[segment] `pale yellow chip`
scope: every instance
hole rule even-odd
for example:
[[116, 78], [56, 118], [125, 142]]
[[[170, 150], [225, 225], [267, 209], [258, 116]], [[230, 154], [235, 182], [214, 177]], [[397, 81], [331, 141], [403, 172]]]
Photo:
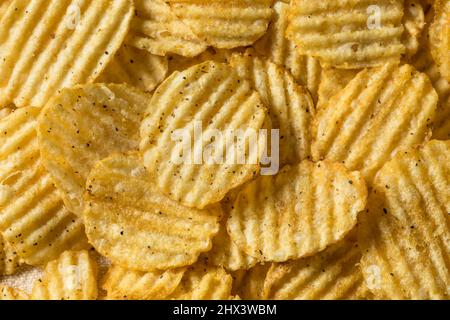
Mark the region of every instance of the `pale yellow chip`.
[[44, 165], [49, 172], [56, 185], [61, 191], [64, 202], [68, 209], [80, 216], [83, 208], [83, 194], [87, 176], [96, 162], [115, 152], [123, 152], [137, 149], [139, 140], [139, 125], [143, 119], [145, 110], [149, 101], [149, 96], [134, 88], [126, 85], [108, 84], [89, 84], [68, 89], [64, 89], [51, 99], [42, 111], [38, 122], [39, 144]]
[[446, 0], [436, 0], [433, 7], [435, 16], [434, 21], [429, 30], [430, 36], [431, 52], [441, 74], [446, 80], [450, 82], [450, 1]]
[[259, 40], [254, 45], [255, 50], [261, 55], [265, 56], [273, 62], [281, 66], [290, 71], [296, 81], [301, 85], [308, 89], [315, 101], [317, 101], [317, 94], [321, 76], [321, 66], [319, 60], [311, 56], [300, 55], [293, 41], [288, 40], [285, 35], [288, 24], [288, 18], [289, 4], [285, 3], [281, 1], [277, 1], [274, 6], [274, 10], [275, 14], [266, 34]]
[[359, 266], [361, 254], [357, 244], [352, 241], [345, 239], [338, 243], [311, 257], [279, 264], [273, 264], [268, 273], [264, 285], [263, 298], [271, 300], [356, 300], [367, 299], [371, 297], [370, 293], [364, 282], [363, 276]]
[[20, 260], [18, 255], [14, 248], [3, 238], [0, 233], [0, 276], [5, 275], [10, 275], [14, 273], [20, 265]]
[[230, 49], [242, 46], [249, 46], [265, 34], [272, 17], [273, 13], [271, 6], [274, 0], [229, 0], [225, 1], [219, 0], [167, 0], [176, 16], [191, 27], [192, 31], [201, 39], [205, 41], [208, 45], [224, 49]]
[[361, 72], [340, 92], [328, 101], [327, 105], [319, 110], [313, 126], [314, 142], [312, 148], [313, 159], [316, 161], [326, 159], [343, 163], [351, 170], [360, 170], [370, 185], [377, 171], [398, 152], [403, 149], [426, 141], [430, 138], [431, 130], [435, 115], [438, 97], [430, 81], [426, 75], [418, 72], [408, 64], [400, 67], [395, 64], [387, 64], [382, 67], [374, 69], [367, 69]]
[[0, 20], [0, 58], [0, 104], [14, 102], [17, 107], [32, 106], [42, 107], [58, 89], [79, 84], [93, 82], [103, 70], [119, 48], [128, 31], [133, 11], [133, 4], [131, 0], [99, 0], [95, 1], [73, 0], [39, 0], [35, 1], [21, 0], [14, 0]]
[[246, 300], [263, 300], [263, 295], [264, 283], [268, 272], [272, 264], [268, 263], [263, 265], [258, 265], [248, 270], [240, 270], [233, 273], [233, 283], [232, 294], [238, 295], [241, 299]]
[[56, 258], [65, 250], [86, 248], [88, 246], [83, 224], [81, 220], [65, 208], [64, 204], [49, 175], [42, 166], [36, 129], [40, 108], [25, 107], [16, 110], [0, 122], [0, 229], [6, 241], [14, 247], [15, 252], [27, 263], [33, 265], [40, 265]]
[[260, 161], [264, 152], [266, 143], [259, 131], [264, 125], [266, 110], [257, 92], [253, 91], [249, 83], [238, 76], [234, 69], [224, 64], [210, 61], [192, 67], [182, 72], [175, 72], [157, 88], [147, 110], [147, 115], [141, 126], [141, 141], [140, 148], [144, 156], [144, 163], [152, 178], [163, 193], [174, 200], [191, 207], [203, 208], [210, 204], [219, 202], [232, 189], [250, 180], [258, 173]]
[[399, 61], [401, 54], [405, 53], [405, 47], [402, 41], [402, 35], [404, 31], [402, 20], [404, 13], [403, 0], [386, 1], [382, 0], [367, 1], [355, 0], [326, 0], [322, 1], [300, 0], [292, 0], [289, 15], [289, 25], [287, 31], [287, 37], [296, 44], [300, 54], [318, 57], [323, 65], [329, 67], [356, 68], [379, 66], [391, 61]]
[[128, 45], [124, 44], [109, 63], [96, 82], [111, 83], [125, 83], [140, 89], [146, 92], [152, 92], [156, 86], [160, 84], [166, 77], [168, 72], [168, 61], [167, 57], [156, 56], [146, 51], [135, 48]]
[[8, 287], [0, 285], [0, 301], [3, 300], [29, 300], [29, 295], [24, 292], [18, 289], [12, 287]]
[[356, 69], [345, 69], [327, 68], [323, 68], [322, 71], [321, 79], [318, 92], [318, 100], [316, 109], [317, 111], [321, 109], [326, 106], [329, 101], [337, 94], [348, 85], [348, 83], [362, 70]]
[[420, 44], [420, 39], [422, 35], [423, 31], [425, 27], [425, 15], [423, 7], [419, 0], [405, 0], [405, 11], [403, 19], [403, 24], [405, 29], [403, 35], [402, 41], [405, 47], [406, 52], [405, 53], [406, 57], [411, 57], [416, 54], [419, 48]]
[[311, 130], [312, 119], [315, 113], [314, 104], [309, 93], [302, 87], [297, 84], [289, 72], [275, 64], [265, 59], [255, 56], [252, 51], [248, 51], [244, 54], [237, 54], [233, 55], [230, 61], [231, 66], [237, 71], [238, 75], [250, 81], [253, 87], [260, 95], [263, 102], [268, 108], [268, 114], [271, 120], [271, 125], [272, 129], [279, 129], [279, 163], [282, 167], [287, 164], [297, 164], [303, 160], [311, 158], [311, 145], [312, 141]]
[[154, 271], [146, 272], [129, 270], [118, 266], [111, 266], [105, 276], [102, 288], [107, 291], [107, 299], [122, 300], [151, 300], [164, 299], [172, 293], [179, 285], [185, 272], [185, 268], [171, 269], [164, 271]]
[[361, 265], [367, 285], [380, 299], [449, 299], [450, 291], [450, 262], [449, 258], [450, 246], [450, 141], [443, 142], [434, 140], [420, 148], [410, 149], [396, 156], [393, 160], [386, 164], [376, 177], [372, 194], [369, 198], [368, 212], [361, 215], [359, 239], [363, 256]]
[[187, 208], [161, 194], [152, 181], [141, 161], [135, 154], [128, 155], [114, 155], [98, 163], [91, 172], [87, 181], [86, 208], [83, 215], [89, 240], [99, 253], [107, 257], [115, 264], [128, 269], [146, 271], [179, 267], [189, 265], [195, 262], [200, 254], [210, 250], [212, 246], [212, 239], [219, 229], [219, 216], [222, 212], [218, 207], [202, 210]]
[[164, 0], [134, 0], [136, 6], [135, 15], [132, 21], [130, 33], [126, 40], [127, 43], [138, 48], [148, 51], [153, 54], [163, 56], [169, 53], [178, 54], [184, 56], [192, 57], [197, 55], [207, 49], [207, 43], [192, 32], [191, 28], [183, 21], [176, 17], [169, 5]]
[[228, 300], [232, 298], [231, 292], [233, 280], [231, 276], [222, 268], [209, 266], [205, 261], [201, 260], [192, 266], [188, 267], [178, 287], [168, 298], [175, 300]]
[[186, 57], [178, 55], [173, 55], [169, 57], [169, 75], [176, 71], [183, 71], [195, 65], [208, 61], [212, 61], [224, 63], [228, 63], [233, 53], [235, 52], [244, 51], [241, 48], [232, 50], [226, 49], [216, 49], [211, 47], [199, 55], [194, 57]]
[[31, 300], [96, 300], [98, 294], [97, 283], [97, 267], [96, 263], [89, 255], [88, 251], [66, 251], [56, 260], [49, 262], [45, 268], [44, 274], [41, 279], [36, 280], [33, 286], [31, 296]]
[[321, 251], [331, 244], [335, 243], [340, 240], [356, 225], [358, 213], [364, 209], [366, 203], [367, 191], [364, 180], [359, 172], [350, 172], [342, 164], [327, 162], [313, 163], [309, 161], [303, 161], [300, 165], [284, 167], [278, 175], [261, 177], [247, 185], [239, 194], [230, 215], [227, 225], [228, 232], [235, 243], [248, 254], [256, 257], [261, 261], [282, 262], [311, 255]]

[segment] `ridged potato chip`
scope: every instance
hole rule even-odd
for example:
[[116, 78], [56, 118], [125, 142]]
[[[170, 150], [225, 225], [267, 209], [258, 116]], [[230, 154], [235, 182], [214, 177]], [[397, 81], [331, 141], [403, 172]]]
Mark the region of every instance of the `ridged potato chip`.
[[0, 285], [0, 301], [3, 300], [29, 300], [29, 295], [24, 292], [15, 288], [11, 287], [8, 287]]
[[403, 19], [403, 24], [405, 29], [402, 41], [405, 46], [405, 53], [406, 57], [411, 57], [416, 54], [419, 48], [420, 43], [420, 39], [422, 35], [425, 25], [425, 17], [424, 10], [419, 0], [405, 0], [405, 13]]
[[250, 81], [253, 87], [260, 95], [263, 102], [268, 107], [268, 115], [271, 120], [271, 125], [273, 129], [279, 129], [280, 142], [279, 145], [279, 161], [281, 166], [288, 164], [297, 164], [303, 160], [311, 158], [311, 144], [312, 140], [311, 131], [312, 120], [315, 113], [314, 104], [309, 93], [302, 87], [297, 85], [290, 73], [270, 61], [255, 56], [250, 50], [243, 54], [237, 54], [233, 55], [230, 61], [231, 66], [237, 71], [238, 75]]
[[268, 273], [264, 284], [263, 299], [278, 300], [357, 300], [370, 298], [371, 294], [365, 284], [363, 276], [358, 264], [360, 263], [361, 253], [357, 244], [352, 241], [345, 239], [331, 246], [324, 251], [314, 256], [279, 264], [273, 264]]
[[242, 46], [248, 46], [252, 44], [262, 36], [266, 31], [273, 14], [271, 7], [273, 0], [229, 0], [225, 1], [219, 0], [167, 0], [176, 16], [177, 16], [185, 23], [190, 26], [194, 33], [201, 39], [205, 41], [208, 45], [224, 49], [230, 49]]
[[168, 61], [167, 57], [156, 56], [144, 50], [141, 50], [124, 44], [119, 50], [97, 80], [100, 83], [126, 83], [142, 90], [146, 92], [150, 92], [166, 78], [168, 70]]
[[340, 240], [356, 225], [358, 213], [364, 209], [366, 203], [367, 191], [364, 180], [359, 172], [350, 172], [342, 164], [327, 162], [320, 162], [316, 164], [309, 161], [303, 161], [300, 165], [284, 167], [278, 175], [261, 177], [245, 186], [239, 194], [230, 215], [227, 225], [228, 232], [235, 243], [248, 254], [257, 258], [262, 261], [282, 262], [311, 255], [321, 251], [328, 246]]
[[385, 63], [400, 60], [401, 54], [405, 53], [405, 47], [402, 41], [402, 35], [404, 31], [402, 20], [404, 13], [403, 0], [394, 0], [390, 1], [378, 0], [373, 1], [363, 0], [326, 0], [322, 1], [300, 0], [292, 0], [289, 15], [289, 25], [287, 31], [287, 37], [296, 44], [299, 53], [319, 58], [324, 67], [357, 68], [379, 66]]
[[0, 122], [0, 229], [5, 239], [25, 262], [32, 265], [40, 265], [56, 258], [65, 250], [87, 248], [88, 246], [82, 221], [66, 209], [60, 196], [53, 184], [49, 175], [42, 166], [36, 129], [38, 116], [40, 112], [39, 108], [25, 107], [16, 110]]
[[348, 85], [348, 83], [362, 70], [356, 69], [345, 69], [327, 68], [323, 68], [322, 71], [321, 79], [318, 92], [318, 100], [316, 109], [317, 111], [321, 109], [327, 105], [328, 101]]
[[197, 55], [206, 50], [207, 44], [205, 41], [193, 33], [190, 27], [182, 20], [176, 17], [169, 5], [164, 0], [134, 0], [136, 8], [134, 20], [132, 20], [130, 33], [126, 40], [127, 43], [138, 48], [149, 51], [153, 54], [163, 56], [169, 53], [178, 54], [183, 56], [192, 57]]
[[320, 81], [321, 73], [321, 66], [319, 60], [311, 56], [306, 56], [299, 54], [295, 44], [291, 40], [287, 39], [285, 35], [288, 24], [288, 20], [289, 4], [285, 3], [281, 1], [277, 1], [274, 6], [274, 10], [275, 14], [266, 34], [259, 40], [255, 43], [254, 47], [258, 54], [265, 56], [273, 62], [287, 69], [298, 83], [308, 89], [315, 101], [317, 101], [317, 93]]
[[[209, 61], [190, 68], [182, 72], [175, 72], [157, 88], [152, 98], [141, 126], [141, 140], [140, 149], [144, 156], [144, 164], [160, 190], [170, 198], [190, 207], [203, 208], [210, 204], [217, 203], [232, 189], [252, 179], [258, 173], [260, 160], [264, 152], [266, 141], [258, 138], [259, 131], [265, 125], [266, 109], [258, 93], [252, 90], [250, 84], [245, 80], [240, 78], [232, 68], [222, 63]], [[256, 136], [254, 143], [250, 144], [254, 132]], [[221, 138], [215, 136], [221, 134]], [[224, 152], [231, 150], [235, 152]]]
[[128, 31], [133, 11], [133, 3], [129, 0], [102, 0], [94, 1], [72, 0], [38, 0], [34, 1], [22, 0], [14, 0], [8, 8], [0, 21], [0, 85], [0, 104], [14, 102], [17, 107], [32, 106], [42, 107], [56, 91], [62, 88], [84, 83], [91, 83], [96, 79], [119, 48]]
[[90, 84], [62, 90], [48, 102], [41, 113], [38, 123], [39, 144], [44, 165], [49, 172], [60, 192], [67, 208], [79, 216], [82, 212], [83, 206], [83, 195], [87, 176], [96, 162], [115, 152], [124, 152], [138, 149], [139, 135], [139, 125], [142, 119], [150, 97], [135, 88], [122, 84]]
[[3, 238], [0, 233], [0, 276], [5, 275], [9, 275], [13, 274], [20, 265], [20, 261], [19, 257], [17, 253], [11, 245]]
[[431, 52], [441, 74], [446, 80], [450, 82], [450, 7], [450, 1], [446, 0], [436, 0], [433, 7], [435, 16], [434, 21], [429, 30], [430, 36]]
[[432, 141], [421, 147], [408, 150], [399, 154], [382, 168], [375, 180], [373, 191], [370, 197], [367, 212], [361, 215], [359, 234], [359, 241], [363, 255], [361, 264], [367, 287], [381, 299], [449, 299], [450, 281], [450, 262], [449, 258], [450, 246], [450, 141]]
[[37, 280], [32, 288], [31, 299], [36, 300], [95, 300], [98, 294], [97, 285], [97, 266], [95, 262], [89, 255], [88, 251], [66, 251], [56, 260], [49, 262], [46, 267], [42, 279]]
[[164, 271], [154, 271], [146, 272], [129, 270], [118, 266], [111, 266], [105, 276], [104, 282], [102, 288], [107, 291], [107, 299], [128, 300], [151, 300], [164, 299], [175, 291], [179, 285], [185, 272], [185, 268], [171, 269]]
[[233, 273], [233, 283], [232, 294], [238, 295], [241, 299], [246, 300], [263, 300], [263, 295], [264, 283], [268, 272], [272, 264], [268, 263], [263, 265], [257, 265], [252, 268], [248, 270], [240, 270]]
[[426, 75], [419, 72], [409, 65], [386, 64], [382, 67], [374, 69], [367, 69], [361, 72], [340, 92], [328, 101], [327, 105], [319, 110], [313, 126], [314, 141], [312, 147], [312, 154], [315, 161], [326, 159], [343, 163], [351, 170], [360, 170], [370, 185], [377, 171], [400, 150], [428, 140], [431, 134], [431, 127], [434, 121], [438, 97], [430, 81]]
[[187, 208], [161, 194], [152, 181], [137, 155], [115, 155], [101, 161], [96, 165], [90, 174], [87, 182], [86, 203], [86, 209], [83, 215], [89, 240], [99, 253], [110, 259], [115, 264], [133, 270], [148, 271], [186, 266], [195, 262], [200, 254], [210, 250], [212, 245], [212, 239], [219, 229], [219, 216], [221, 212], [220, 208], [213, 208], [202, 210]]

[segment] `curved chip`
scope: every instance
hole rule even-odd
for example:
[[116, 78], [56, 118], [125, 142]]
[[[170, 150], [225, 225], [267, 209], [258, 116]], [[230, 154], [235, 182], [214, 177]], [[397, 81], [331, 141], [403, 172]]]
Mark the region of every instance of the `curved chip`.
[[323, 68], [322, 71], [321, 79], [318, 92], [318, 100], [316, 110], [319, 110], [326, 106], [329, 101], [338, 93], [347, 86], [350, 81], [362, 70], [358, 69], [345, 69], [327, 68]]
[[0, 97], [0, 104], [14, 102], [17, 107], [32, 106], [42, 107], [57, 90], [66, 87], [71, 87], [77, 84], [90, 83], [96, 79], [119, 48], [128, 31], [133, 11], [133, 3], [129, 0], [100, 0], [96, 1], [74, 0], [38, 0], [34, 1], [22, 0], [15, 0], [8, 8], [0, 21]]
[[450, 7], [450, 1], [446, 0], [436, 0], [433, 7], [435, 16], [434, 21], [429, 29], [430, 35], [431, 52], [441, 74], [446, 80], [450, 82]]
[[3, 238], [0, 233], [0, 275], [9, 275], [13, 274], [20, 265], [20, 260], [18, 255], [14, 248]]
[[118, 266], [111, 266], [105, 276], [104, 282], [102, 288], [107, 291], [107, 299], [152, 300], [164, 299], [172, 293], [179, 285], [185, 272], [185, 268], [175, 269], [171, 269], [164, 271], [155, 271], [145, 272], [128, 270]]
[[134, 155], [114, 155], [98, 163], [91, 172], [87, 181], [86, 208], [83, 215], [89, 240], [99, 253], [110, 259], [113, 263], [128, 269], [146, 271], [179, 267], [189, 265], [195, 262], [200, 254], [211, 249], [213, 236], [218, 232], [220, 209], [213, 208], [206, 210], [187, 208], [161, 194], [154, 184], [138, 157]]
[[80, 216], [83, 208], [83, 194], [87, 176], [96, 162], [115, 152], [124, 152], [137, 149], [139, 140], [139, 127], [149, 100], [149, 96], [134, 88], [126, 85], [106, 84], [91, 84], [62, 90], [50, 100], [42, 111], [38, 124], [39, 143], [44, 166], [49, 172], [56, 185], [61, 191], [64, 202], [68, 209]]
[[163, 56], [169, 53], [178, 54], [184, 56], [192, 57], [197, 55], [207, 49], [207, 43], [192, 32], [191, 28], [183, 21], [176, 17], [169, 5], [164, 0], [135, 0], [136, 9], [134, 18], [132, 21], [130, 33], [126, 40], [127, 43], [138, 48], [148, 51], [153, 54]]
[[312, 147], [312, 154], [315, 161], [325, 159], [344, 163], [351, 170], [360, 170], [370, 185], [377, 171], [400, 150], [426, 141], [430, 138], [431, 130], [435, 115], [438, 97], [430, 81], [426, 75], [418, 72], [412, 67], [408, 65], [398, 66], [394, 64], [388, 64], [380, 68], [374, 69], [367, 69], [361, 72], [340, 92], [328, 101], [327, 105], [319, 110], [313, 126], [314, 141]]
[[0, 301], [3, 300], [29, 300], [29, 295], [24, 292], [18, 289], [12, 287], [8, 287], [0, 285]]
[[266, 141], [260, 138], [259, 130], [263, 128], [266, 111], [258, 94], [252, 90], [249, 83], [240, 78], [232, 68], [222, 63], [209, 61], [190, 68], [182, 72], [175, 72], [156, 89], [148, 108], [146, 117], [141, 126], [141, 151], [144, 155], [144, 163], [152, 178], [163, 193], [172, 199], [190, 207], [203, 208], [210, 204], [219, 202], [230, 190], [250, 180], [257, 174]]
[[311, 125], [313, 116], [315, 112], [314, 108], [314, 104], [308, 92], [300, 86], [296, 84], [292, 76], [285, 70], [271, 62], [253, 55], [251, 51], [247, 51], [244, 55], [238, 54], [233, 55], [230, 61], [231, 66], [237, 71], [238, 75], [250, 81], [253, 87], [260, 95], [263, 102], [268, 108], [268, 114], [271, 120], [273, 129], [279, 129], [280, 142], [279, 149], [280, 157], [279, 161], [281, 166], [288, 164], [297, 164], [303, 160], [311, 158]]
[[361, 255], [358, 245], [351, 241], [345, 239], [340, 242], [328, 248], [324, 251], [311, 257], [279, 264], [273, 264], [268, 273], [264, 285], [264, 291], [263, 295], [264, 299], [277, 300], [358, 300], [370, 298], [370, 293], [364, 282], [363, 276], [359, 266]]
[[86, 248], [88, 246], [82, 221], [66, 209], [60, 196], [53, 184], [49, 175], [42, 166], [39, 150], [36, 128], [37, 118], [41, 109], [29, 107], [25, 107], [16, 110], [0, 122], [0, 229], [6, 241], [14, 247], [15, 252], [27, 263], [33, 265], [40, 265], [56, 258], [65, 250]]
[[160, 84], [164, 80], [167, 75], [168, 69], [168, 61], [167, 57], [162, 57], [151, 54], [149, 52], [128, 46], [124, 44], [115, 55], [113, 59], [99, 77], [96, 82], [113, 83], [126, 83], [147, 92], [152, 92], [156, 86]]
[[377, 296], [383, 299], [449, 299], [450, 291], [450, 262], [449, 258], [450, 244], [450, 142], [432, 141], [420, 148], [410, 149], [396, 156], [393, 160], [386, 164], [376, 177], [373, 191], [369, 199], [368, 212], [361, 215], [359, 234], [359, 241], [363, 255], [361, 265], [367, 285]]
[[264, 283], [268, 272], [272, 264], [268, 263], [263, 265], [257, 265], [252, 268], [248, 270], [241, 270], [234, 272], [233, 277], [233, 283], [232, 294], [237, 295], [244, 300], [263, 300], [263, 295]]
[[89, 255], [88, 251], [66, 251], [56, 260], [49, 262], [45, 268], [44, 274], [41, 279], [36, 280], [32, 289], [31, 299], [36, 300], [96, 300], [98, 294], [97, 285], [97, 266], [95, 262]]
[[302, 0], [292, 0], [290, 9], [289, 24], [287, 31], [287, 37], [297, 45], [298, 52], [303, 55], [309, 55], [319, 58], [323, 65], [327, 67], [357, 68], [379, 66], [391, 61], [399, 61], [401, 56], [405, 51], [405, 47], [401, 42], [404, 29], [402, 25], [402, 20], [404, 13], [403, 0], [386, 1], [382, 0], [349, 0], [345, 1], [337, 0], [320, 1]]
[[282, 262], [307, 256], [321, 251], [331, 244], [335, 243], [340, 240], [356, 225], [358, 213], [365, 208], [367, 191], [364, 180], [359, 172], [350, 172], [342, 164], [327, 162], [320, 162], [316, 164], [309, 161], [303, 161], [300, 165], [284, 167], [277, 176], [261, 177], [245, 186], [238, 196], [227, 224], [227, 228], [232, 240], [244, 251], [262, 261]]
[[287, 39], [285, 35], [288, 24], [288, 20], [289, 4], [285, 3], [281, 1], [277, 1], [274, 6], [274, 10], [275, 14], [266, 34], [259, 40], [255, 43], [254, 47], [258, 54], [263, 55], [278, 65], [290, 71], [295, 80], [301, 85], [308, 89], [315, 101], [317, 101], [317, 93], [321, 76], [321, 66], [319, 60], [311, 56], [307, 56], [299, 54], [296, 45], [291, 41]]
[[405, 13], [403, 19], [403, 23], [405, 30], [403, 36], [402, 42], [405, 46], [406, 52], [405, 51], [406, 57], [412, 57], [418, 51], [423, 30], [425, 26], [425, 17], [424, 10], [419, 0], [405, 0]]

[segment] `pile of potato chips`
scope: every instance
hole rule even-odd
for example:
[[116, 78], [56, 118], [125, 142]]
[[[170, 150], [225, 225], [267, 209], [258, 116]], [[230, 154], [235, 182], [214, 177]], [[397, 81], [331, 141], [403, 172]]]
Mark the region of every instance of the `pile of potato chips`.
[[[450, 8], [449, 0], [115, 0], [0, 0], [0, 300], [197, 299], [450, 299]], [[180, 131], [194, 137], [193, 144], [205, 148], [212, 142], [221, 152], [233, 146], [254, 162], [222, 163], [190, 160], [176, 136]], [[279, 148], [267, 147], [269, 138], [241, 144], [236, 140], [195, 138], [199, 125], [204, 134], [250, 129], [259, 132], [277, 131]], [[40, 270], [41, 276], [36, 282], [13, 286], [29, 266]], [[277, 173], [263, 175], [264, 160], [278, 151]]]

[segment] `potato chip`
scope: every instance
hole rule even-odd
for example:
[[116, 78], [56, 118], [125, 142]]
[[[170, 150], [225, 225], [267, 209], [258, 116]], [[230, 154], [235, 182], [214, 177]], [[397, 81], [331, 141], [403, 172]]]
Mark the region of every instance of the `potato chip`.
[[183, 71], [195, 65], [208, 61], [213, 61], [223, 63], [228, 63], [233, 53], [236, 52], [242, 51], [242, 49], [236, 49], [232, 50], [224, 49], [216, 49], [211, 47], [199, 55], [195, 57], [186, 57], [177, 55], [173, 55], [169, 57], [169, 74], [171, 74], [175, 71]]
[[82, 212], [83, 206], [83, 195], [87, 176], [96, 162], [115, 152], [123, 152], [138, 148], [139, 134], [139, 125], [142, 119], [150, 97], [135, 88], [124, 85], [89, 84], [68, 89], [64, 89], [50, 100], [43, 110], [38, 122], [39, 144], [44, 165], [49, 172], [56, 185], [62, 192], [62, 197], [67, 208], [79, 216]]
[[259, 40], [255, 43], [254, 47], [258, 54], [265, 56], [273, 62], [281, 66], [290, 71], [296, 81], [301, 85], [308, 89], [315, 101], [317, 101], [317, 93], [320, 81], [321, 73], [321, 66], [319, 60], [311, 56], [305, 56], [298, 53], [296, 46], [293, 42], [287, 39], [285, 35], [288, 23], [288, 18], [289, 4], [277, 0], [274, 6], [275, 15], [268, 29], [268, 32]]
[[53, 184], [50, 177], [41, 164], [36, 128], [37, 118], [41, 109], [29, 107], [19, 109], [0, 121], [0, 229], [6, 241], [14, 247], [14, 251], [27, 263], [33, 265], [40, 265], [56, 258], [65, 250], [86, 248], [88, 246], [82, 221], [66, 209], [60, 196]]
[[449, 241], [450, 237], [450, 142], [432, 141], [420, 148], [410, 149], [399, 154], [382, 168], [375, 180], [373, 192], [370, 197], [367, 213], [362, 214], [359, 232], [359, 240], [363, 254], [361, 265], [367, 285], [381, 299], [449, 299], [450, 279]]
[[144, 156], [144, 163], [160, 190], [170, 198], [190, 207], [203, 208], [210, 204], [219, 202], [232, 189], [252, 179], [257, 173], [266, 142], [260, 139], [259, 130], [263, 128], [266, 113], [266, 109], [257, 93], [252, 90], [248, 82], [240, 78], [232, 68], [224, 64], [210, 61], [192, 67], [182, 72], [175, 72], [157, 88], [149, 105], [146, 117], [141, 126], [141, 141], [140, 148]]
[[29, 300], [29, 295], [24, 292], [18, 289], [12, 287], [8, 287], [0, 285], [0, 301], [3, 300]]
[[11, 245], [3, 238], [0, 233], [0, 275], [9, 275], [13, 274], [20, 265], [20, 260], [17, 253]]
[[419, 0], [405, 0], [405, 13], [403, 19], [403, 23], [405, 30], [403, 36], [402, 42], [405, 46], [406, 51], [405, 53], [406, 57], [412, 57], [418, 51], [423, 30], [425, 26], [425, 17], [424, 10]]
[[97, 266], [95, 262], [89, 255], [88, 251], [66, 251], [56, 260], [49, 262], [46, 267], [42, 279], [37, 280], [34, 285], [32, 290], [31, 297], [34, 300], [95, 300], [98, 294], [97, 285]]
[[285, 70], [270, 61], [255, 56], [251, 51], [247, 51], [244, 55], [237, 54], [232, 57], [230, 63], [241, 77], [249, 80], [253, 87], [260, 95], [264, 104], [268, 107], [268, 114], [271, 119], [271, 125], [273, 129], [279, 129], [280, 141], [279, 149], [281, 165], [298, 163], [303, 160], [311, 158], [311, 143], [312, 137], [310, 136], [312, 119], [314, 113], [314, 104], [308, 92], [300, 86], [296, 84], [292, 76]]
[[345, 239], [328, 248], [324, 251], [314, 256], [279, 264], [273, 264], [268, 273], [264, 285], [264, 290], [263, 295], [264, 299], [277, 300], [353, 300], [366, 299], [370, 297], [370, 293], [364, 282], [363, 276], [359, 266], [361, 255], [358, 245], [351, 241]]
[[167, 0], [176, 16], [177, 16], [185, 23], [190, 26], [194, 33], [201, 39], [205, 41], [208, 45], [224, 49], [230, 49], [242, 46], [247, 46], [252, 44], [262, 36], [266, 31], [273, 14], [271, 7], [273, 0], [229, 0], [225, 1], [219, 0]]
[[141, 49], [146, 50], [153, 54], [163, 56], [170, 53], [191, 57], [195, 56], [206, 50], [207, 46], [206, 42], [193, 33], [190, 27], [183, 21], [177, 18], [168, 4], [162, 0], [135, 0], [136, 9], [134, 18], [132, 21], [130, 34], [127, 38], [126, 42], [131, 45]]
[[348, 83], [362, 70], [356, 69], [345, 69], [327, 68], [323, 68], [322, 71], [321, 79], [318, 92], [318, 100], [316, 109], [319, 110], [323, 108], [328, 102], [332, 98], [343, 89], [348, 85]]
[[401, 40], [404, 29], [402, 25], [403, 11], [403, 0], [394, 0], [390, 1], [378, 0], [371, 1], [351, 0], [344, 1], [338, 0], [313, 1], [308, 0], [292, 0], [289, 15], [289, 25], [287, 31], [287, 37], [296, 44], [299, 54], [313, 56], [319, 58], [324, 67], [357, 68], [379, 66], [392, 61], [399, 61], [401, 54], [405, 53], [405, 47]]
[[446, 80], [450, 82], [450, 7], [450, 1], [446, 0], [436, 0], [433, 7], [435, 16], [434, 21], [429, 30], [430, 36], [431, 52], [441, 74]]
[[103, 289], [107, 291], [107, 299], [138, 300], [150, 300], [163, 299], [170, 295], [179, 285], [185, 272], [185, 268], [171, 269], [164, 271], [155, 271], [145, 272], [128, 270], [118, 266], [111, 266], [105, 276], [103, 285]]
[[7, 10], [9, 6], [12, 2], [12, 0], [2, 0], [0, 3], [0, 20], [3, 15], [4, 15]]
[[327, 105], [319, 110], [313, 126], [314, 141], [312, 147], [314, 161], [325, 159], [344, 163], [350, 170], [360, 170], [370, 185], [377, 171], [400, 150], [423, 142], [429, 139], [437, 105], [438, 97], [430, 81], [426, 75], [418, 72], [409, 65], [388, 64], [376, 69], [367, 69], [361, 72], [340, 92], [328, 101]]
[[103, 70], [119, 48], [128, 31], [133, 11], [133, 3], [129, 0], [103, 0], [93, 1], [71, 0], [32, 1], [24, 0], [16, 0], [8, 7], [0, 22], [0, 41], [2, 45], [0, 49], [0, 104], [14, 102], [17, 107], [32, 106], [42, 107], [58, 89], [84, 83], [93, 82]]
[[232, 294], [238, 295], [241, 298], [245, 300], [263, 300], [263, 289], [265, 280], [268, 272], [272, 264], [269, 263], [264, 265], [258, 265], [248, 270], [239, 270], [233, 274], [233, 283]]
[[84, 219], [89, 240], [99, 253], [110, 259], [113, 263], [128, 269], [146, 271], [179, 267], [189, 265], [195, 262], [200, 254], [210, 250], [212, 245], [212, 239], [219, 229], [219, 216], [221, 212], [220, 208], [213, 208], [202, 210], [186, 208], [162, 195], [153, 183], [137, 155], [114, 155], [98, 163], [91, 172], [87, 181], [86, 208], [84, 214]]
[[227, 228], [232, 240], [249, 255], [256, 257], [261, 261], [283, 262], [292, 259], [308, 256], [321, 251], [328, 246], [340, 240], [356, 225], [358, 213], [365, 208], [367, 191], [364, 180], [359, 172], [350, 172], [342, 164], [327, 162], [320, 162], [316, 164], [309, 161], [305, 161], [298, 165], [284, 167], [278, 175], [261, 177], [247, 185], [239, 194], [227, 224]]
[[162, 57], [151, 54], [149, 52], [128, 46], [125, 43], [116, 54], [114, 58], [109, 64], [97, 80], [97, 82], [112, 83], [127, 83], [146, 92], [152, 92], [156, 86], [160, 84], [164, 80], [167, 75], [168, 69], [168, 60], [166, 57]]

